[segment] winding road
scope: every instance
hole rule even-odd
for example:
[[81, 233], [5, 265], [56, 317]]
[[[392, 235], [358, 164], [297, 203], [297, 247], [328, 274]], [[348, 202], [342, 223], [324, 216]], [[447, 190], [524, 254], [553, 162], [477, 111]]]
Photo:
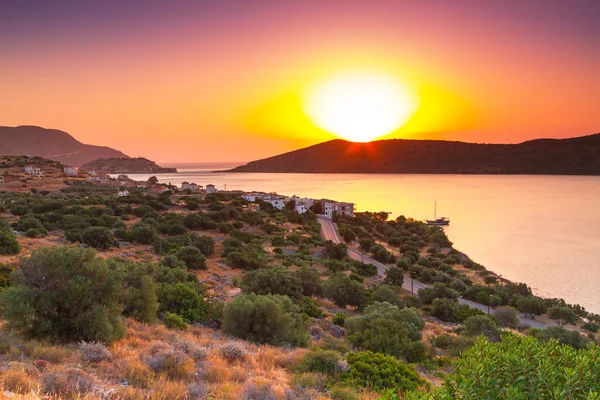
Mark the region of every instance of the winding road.
[[[338, 231], [336, 224], [330, 219], [319, 215], [318, 220], [321, 226], [321, 235], [324, 240], [330, 240], [334, 243], [343, 243], [342, 239]], [[361, 252], [352, 248], [347, 248], [349, 258], [368, 264], [374, 265], [377, 269], [380, 276], [384, 277], [388, 266], [365, 255]], [[523, 313], [519, 313], [519, 326], [526, 327], [543, 328], [549, 325], [553, 325], [542, 321], [532, 320], [526, 317]], [[410, 277], [403, 282], [403, 290], [418, 292], [419, 289], [429, 287], [429, 285], [415, 280], [412, 283]], [[458, 298], [459, 303], [467, 305], [485, 312], [488, 312], [488, 306], [462, 298]], [[489, 307], [490, 311], [493, 311], [494, 307]]]

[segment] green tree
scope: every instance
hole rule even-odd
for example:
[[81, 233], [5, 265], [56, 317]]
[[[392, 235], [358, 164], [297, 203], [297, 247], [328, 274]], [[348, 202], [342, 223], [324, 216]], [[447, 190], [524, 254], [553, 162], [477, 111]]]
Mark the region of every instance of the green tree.
[[580, 319], [577, 315], [571, 308], [567, 307], [560, 307], [554, 306], [556, 307], [550, 307], [547, 311], [549, 318], [555, 321], [559, 326], [563, 326], [566, 324], [574, 324]]
[[49, 339], [78, 341], [80, 340], [109, 342], [124, 336], [125, 328], [121, 320], [123, 289], [123, 275], [110, 269], [105, 261], [98, 259], [92, 250], [67, 247], [55, 247], [36, 250], [29, 257], [22, 260], [14, 274], [14, 285], [3, 292], [0, 296], [1, 308], [0, 313], [6, 321], [9, 328], [22, 332], [29, 336]]
[[196, 288], [189, 284], [181, 282], [174, 284], [163, 284], [158, 290], [158, 298], [160, 306], [159, 310], [162, 312], [170, 312], [179, 315], [187, 321], [201, 321], [204, 317], [206, 313], [206, 305], [204, 301], [203, 294]]
[[356, 239], [356, 235], [350, 229], [346, 229], [343, 235], [343, 238], [346, 243], [349, 243]]
[[544, 303], [541, 299], [533, 296], [529, 296], [527, 297], [522, 297], [517, 300], [517, 310], [525, 314], [527, 318], [534, 319], [536, 315], [541, 315], [546, 311]]
[[593, 338], [596, 333], [600, 330], [600, 325], [597, 324], [593, 322], [587, 322], [583, 324], [582, 324], [581, 328], [587, 333], [588, 337]]
[[316, 349], [310, 352], [306, 353], [297, 368], [297, 372], [312, 372], [333, 375], [336, 371], [336, 365], [341, 358], [338, 352], [331, 350]]
[[494, 312], [494, 316], [499, 325], [504, 327], [511, 328], [517, 328], [519, 321], [517, 311], [515, 308], [508, 306], [504, 307], [498, 307]]
[[468, 336], [475, 336], [484, 335], [488, 337], [491, 341], [498, 341], [500, 338], [500, 332], [496, 324], [492, 319], [485, 315], [477, 315], [467, 318], [464, 322], [464, 328], [463, 333]]
[[385, 283], [401, 288], [403, 284], [404, 280], [404, 270], [396, 266], [391, 266], [386, 271], [386, 276], [384, 280]]
[[275, 267], [271, 268], [266, 268], [245, 272], [242, 278], [241, 287], [244, 292], [249, 293], [254, 293], [260, 295], [274, 294], [285, 295], [291, 298], [297, 299], [301, 299], [303, 295], [303, 289], [301, 281], [295, 272], [287, 270], [285, 267]]
[[226, 333], [249, 341], [274, 345], [288, 345], [305, 347], [310, 343], [307, 320], [299, 313], [297, 308], [287, 296], [273, 295], [262, 295], [249, 294], [238, 296], [226, 305], [224, 309], [222, 330]]
[[432, 303], [432, 308], [431, 315], [443, 321], [453, 322], [457, 322], [460, 320], [459, 311], [459, 306], [457, 301], [446, 298], [435, 298]]
[[104, 227], [95, 226], [87, 228], [83, 231], [81, 235], [81, 242], [95, 248], [105, 250], [115, 245], [115, 240], [113, 235], [111, 231]]
[[391, 356], [367, 351], [368, 352], [351, 353], [347, 356], [349, 367], [349, 371], [344, 374], [344, 380], [350, 381], [357, 386], [380, 392], [389, 388], [393, 388], [399, 391], [403, 392], [416, 389], [424, 383], [417, 372], [414, 366], [405, 364]]
[[393, 305], [398, 307], [400, 309], [404, 308], [404, 303], [400, 297], [397, 288], [386, 284], [383, 284], [376, 287], [372, 294], [374, 301], [382, 303], [387, 302]]
[[362, 251], [365, 252], [369, 251], [369, 250], [373, 245], [374, 243], [372, 239], [368, 237], [361, 237], [359, 240], [359, 246]]
[[570, 346], [576, 349], [582, 349], [586, 347], [586, 344], [583, 336], [579, 332], [568, 330], [560, 326], [552, 326], [542, 329], [531, 329], [530, 334], [538, 339], [538, 340], [543, 341], [558, 340], [559, 343]]
[[322, 296], [323, 292], [322, 285], [322, 281], [320, 278], [320, 273], [316, 268], [307, 266], [303, 266], [296, 271], [296, 276], [300, 279], [300, 283], [302, 287], [302, 291], [305, 296]]
[[420, 343], [422, 330], [424, 326], [424, 321], [415, 309], [409, 308], [400, 309], [388, 303], [376, 303], [367, 307], [362, 315], [346, 319], [345, 324], [348, 341], [357, 348], [404, 358], [411, 362], [420, 360], [409, 357], [413, 354], [412, 348], [416, 342]]
[[344, 308], [348, 305], [358, 307], [361, 305], [363, 298], [363, 285], [355, 281], [343, 274], [334, 274], [323, 284], [323, 292], [325, 297], [331, 299], [340, 307]]
[[198, 248], [191, 246], [186, 246], [177, 251], [177, 258], [184, 262], [188, 269], [196, 270], [201, 269], [206, 269], [206, 258], [201, 252]]
[[148, 183], [153, 184], [157, 184], [158, 182], [158, 178], [156, 176], [152, 176], [148, 179]]
[[152, 226], [145, 224], [138, 224], [134, 226], [131, 232], [133, 241], [143, 244], [152, 244], [158, 237], [158, 232]]
[[194, 233], [190, 234], [190, 245], [195, 247], [199, 249], [204, 256], [208, 257], [214, 254], [215, 250], [216, 243], [214, 239], [210, 236], [205, 235], [201, 236]]
[[445, 286], [444, 284], [437, 282], [432, 285], [432, 286], [420, 289], [418, 292], [419, 299], [425, 304], [431, 304], [435, 298], [447, 298], [453, 300], [458, 300], [458, 292]]
[[12, 255], [20, 253], [20, 246], [14, 234], [11, 231], [3, 230], [0, 233], [0, 255]]

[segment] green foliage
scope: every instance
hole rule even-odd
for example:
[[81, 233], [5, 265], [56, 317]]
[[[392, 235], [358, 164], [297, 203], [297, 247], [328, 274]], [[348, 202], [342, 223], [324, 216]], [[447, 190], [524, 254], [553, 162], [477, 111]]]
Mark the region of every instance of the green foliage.
[[357, 386], [380, 392], [393, 388], [402, 392], [416, 389], [424, 383], [412, 365], [408, 365], [390, 356], [378, 353], [368, 352], [352, 353], [348, 354], [347, 358], [350, 368], [348, 372], [344, 373], [344, 379], [350, 381]]
[[546, 310], [544, 303], [540, 298], [530, 296], [528, 297], [522, 297], [517, 300], [517, 310], [525, 314], [529, 318], [534, 319], [536, 315], [542, 315]]
[[195, 233], [190, 234], [190, 245], [195, 247], [199, 249], [202, 254], [206, 257], [208, 257], [214, 254], [216, 244], [213, 238], [210, 236], [203, 235], [203, 236], [198, 235]]
[[332, 316], [332, 322], [336, 325], [340, 326], [344, 326], [346, 321], [348, 317], [346, 313], [340, 312], [338, 312]]
[[401, 309], [405, 306], [404, 302], [402, 300], [399, 295], [398, 288], [388, 285], [385, 284], [377, 286], [374, 291], [373, 289], [372, 295], [373, 301], [381, 303], [386, 302], [391, 304]]
[[111, 341], [121, 337], [126, 333], [120, 317], [122, 309], [121, 303], [123, 276], [111, 270], [105, 261], [98, 259], [93, 251], [79, 248], [53, 247], [34, 251], [31, 256], [22, 260], [14, 276], [14, 285], [3, 292], [0, 296], [2, 307], [0, 311], [2, 316], [7, 322], [8, 327], [34, 337], [62, 340]]
[[441, 283], [435, 283], [431, 286], [426, 288], [419, 289], [418, 293], [420, 300], [425, 304], [432, 304], [433, 300], [437, 298], [445, 298], [453, 300], [458, 300], [458, 293], [454, 290], [449, 288]]
[[577, 315], [571, 308], [567, 307], [560, 307], [554, 306], [556, 307], [550, 307], [547, 311], [548, 317], [556, 322], [559, 326], [563, 326], [566, 324], [574, 324], [580, 319]]
[[514, 307], [507, 306], [505, 307], [499, 307], [494, 310], [494, 317], [499, 325], [504, 327], [511, 328], [517, 328], [519, 321], [517, 311]]
[[183, 330], [187, 329], [188, 326], [180, 315], [168, 312], [166, 312], [164, 318], [163, 322], [166, 327], [170, 329]]
[[156, 240], [158, 236], [158, 232], [151, 226], [146, 224], [138, 224], [132, 228], [131, 234], [133, 241], [143, 244], [152, 244]]
[[3, 290], [2, 289], [10, 286], [10, 276], [14, 270], [15, 269], [11, 266], [6, 264], [0, 264], [0, 290]]
[[492, 319], [485, 315], [478, 315], [467, 318], [464, 322], [464, 328], [463, 333], [468, 336], [475, 336], [484, 335], [492, 341], [498, 341], [500, 338], [500, 332], [496, 324]]
[[323, 318], [323, 312], [319, 307], [315, 300], [305, 295], [299, 303], [299, 311], [313, 318]]
[[198, 248], [191, 246], [186, 246], [177, 251], [177, 258], [185, 263], [186, 267], [193, 270], [206, 269], [206, 258], [201, 252]]
[[443, 321], [454, 322], [460, 322], [459, 311], [459, 306], [457, 301], [446, 298], [435, 298], [432, 303], [432, 308], [431, 315]]
[[358, 348], [405, 358], [409, 361], [419, 361], [419, 359], [412, 359], [413, 355], [421, 356], [422, 355], [412, 352], [413, 342], [421, 342], [421, 331], [424, 326], [424, 321], [415, 309], [407, 308], [401, 309], [388, 303], [376, 303], [367, 307], [362, 315], [347, 319], [345, 323], [347, 334], [347, 339], [354, 347]]
[[367, 264], [360, 262], [354, 262], [352, 266], [352, 268], [353, 272], [361, 276], [366, 277], [370, 277], [376, 275], [377, 275], [378, 272], [377, 267], [371, 264]]
[[110, 230], [104, 227], [95, 226], [87, 228], [82, 232], [81, 237], [81, 242], [95, 248], [105, 250], [115, 245], [115, 241], [114, 236]]
[[249, 294], [237, 297], [225, 305], [222, 328], [224, 332], [237, 337], [254, 342], [278, 345], [307, 346], [310, 341], [308, 334], [308, 327], [307, 320], [299, 313], [297, 308], [288, 297], [277, 295], [261, 295]]
[[397, 266], [392, 266], [387, 269], [386, 273], [386, 277], [384, 281], [385, 283], [401, 288], [403, 284], [404, 280], [404, 270]]
[[597, 376], [600, 369], [600, 347], [595, 346], [589, 347], [585, 350], [576, 350], [571, 347], [560, 345], [557, 341], [540, 342], [533, 338], [506, 334], [501, 342], [491, 343], [487, 338], [481, 338], [454, 363], [454, 372], [448, 376], [443, 387], [435, 389], [430, 393], [412, 393], [406, 396], [410, 399], [429, 399], [434, 400], [457, 399], [513, 399], [517, 400], [536, 399], [598, 399], [597, 394], [600, 390], [600, 381]]
[[333, 259], [340, 260], [341, 260], [347, 257], [347, 249], [346, 245], [339, 243], [341, 244], [335, 244], [331, 242], [328, 242], [325, 247], [325, 252], [327, 256]]
[[12, 255], [20, 253], [20, 246], [15, 236], [11, 231], [5, 230], [0, 230], [0, 255]]
[[159, 310], [165, 312], [169, 312], [177, 314], [187, 321], [199, 321], [203, 319], [207, 310], [204, 301], [203, 294], [198, 288], [194, 288], [192, 284], [181, 282], [169, 285], [167, 284], [161, 285], [158, 290], [158, 298], [160, 306]]
[[244, 292], [249, 293], [253, 293], [261, 295], [274, 294], [286, 295], [291, 298], [298, 299], [302, 298], [303, 292], [301, 282], [297, 275], [292, 271], [287, 270], [285, 267], [275, 267], [271, 268], [266, 268], [245, 272], [242, 278], [241, 287]]
[[363, 299], [363, 285], [342, 274], [334, 274], [323, 284], [323, 292], [325, 297], [334, 301], [338, 306], [343, 308], [349, 305], [359, 307]]
[[296, 271], [296, 276], [300, 279], [300, 283], [302, 287], [302, 291], [305, 296], [322, 296], [323, 292], [322, 286], [322, 282], [320, 278], [320, 273], [316, 268], [308, 266], [303, 266]]
[[336, 365], [341, 358], [338, 352], [330, 350], [317, 349], [305, 354], [305, 355], [297, 368], [298, 372], [311, 372], [332, 375], [336, 372]]
[[586, 345], [584, 338], [579, 332], [575, 331], [568, 330], [562, 327], [558, 326], [553, 326], [542, 329], [531, 329], [530, 334], [536, 338], [541, 341], [558, 340], [559, 343], [570, 346], [577, 349], [583, 349]]

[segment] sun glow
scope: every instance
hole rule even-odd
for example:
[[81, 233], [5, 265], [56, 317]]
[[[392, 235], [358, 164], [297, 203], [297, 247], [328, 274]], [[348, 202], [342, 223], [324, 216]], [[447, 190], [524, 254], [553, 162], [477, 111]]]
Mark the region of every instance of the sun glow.
[[311, 88], [305, 97], [304, 104], [304, 110], [315, 125], [322, 129], [354, 142], [367, 142], [390, 133], [403, 126], [416, 111], [416, 101], [410, 90], [392, 76], [381, 73], [367, 72], [340, 75], [320, 83]]

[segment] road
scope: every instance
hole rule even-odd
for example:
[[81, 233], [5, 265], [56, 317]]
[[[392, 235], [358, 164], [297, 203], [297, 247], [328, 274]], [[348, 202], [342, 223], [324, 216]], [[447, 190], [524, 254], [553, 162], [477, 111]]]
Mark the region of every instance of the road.
[[[318, 221], [321, 225], [321, 234], [324, 240], [330, 240], [335, 243], [343, 243], [342, 239], [335, 225], [330, 218], [319, 216]], [[364, 263], [374, 265], [378, 271], [378, 275], [383, 277], [388, 267], [384, 264], [365, 255], [361, 252], [352, 248], [348, 248], [348, 255], [351, 259], [364, 262]], [[538, 328], [543, 328], [550, 325], [542, 321], [532, 320], [528, 318], [523, 314], [519, 312], [519, 325]], [[419, 289], [429, 287], [429, 285], [415, 280], [411, 283], [411, 278], [407, 276], [403, 283], [403, 290], [418, 292]], [[488, 307], [487, 305], [480, 304], [464, 298], [459, 298], [458, 302], [480, 310], [484, 312], [488, 312]], [[490, 307], [489, 310], [493, 311], [494, 307]]]

